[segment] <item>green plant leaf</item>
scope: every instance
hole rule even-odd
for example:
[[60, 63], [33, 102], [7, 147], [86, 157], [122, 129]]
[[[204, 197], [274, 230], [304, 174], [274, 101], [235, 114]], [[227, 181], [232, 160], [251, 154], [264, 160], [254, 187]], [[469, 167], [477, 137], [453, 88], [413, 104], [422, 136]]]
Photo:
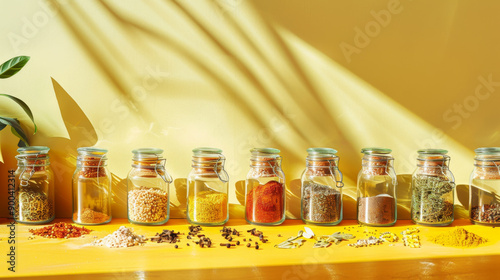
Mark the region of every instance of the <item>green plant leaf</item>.
[[13, 118], [4, 117], [0, 117], [0, 123], [2, 124], [11, 126], [11, 130], [13, 134], [19, 138], [26, 146], [29, 146], [28, 138], [17, 120]]
[[8, 78], [14, 75], [22, 69], [26, 64], [29, 60], [31, 58], [28, 56], [17, 56], [5, 62], [1, 65], [0, 66], [0, 78], [3, 79]]
[[7, 125], [2, 123], [0, 123], [0, 131], [4, 129]]
[[34, 117], [30, 109], [26, 103], [20, 99], [16, 97], [6, 94], [0, 94], [0, 96], [3, 96], [9, 98], [14, 101], [19, 105], [22, 107], [25, 112], [29, 117], [32, 121], [34, 125], [34, 133], [38, 132], [37, 131], [37, 126], [34, 120]]

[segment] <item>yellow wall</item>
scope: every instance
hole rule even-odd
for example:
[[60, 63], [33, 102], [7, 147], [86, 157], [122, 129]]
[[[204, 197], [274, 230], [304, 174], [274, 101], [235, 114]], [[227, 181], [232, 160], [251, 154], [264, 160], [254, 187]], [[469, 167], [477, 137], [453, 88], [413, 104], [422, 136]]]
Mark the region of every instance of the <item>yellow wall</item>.
[[[71, 214], [71, 177], [75, 163], [76, 147], [94, 145], [109, 149], [109, 167], [113, 174], [113, 216], [126, 218], [126, 176], [129, 169], [132, 149], [142, 147], [164, 148], [168, 169], [174, 178], [172, 217], [182, 217], [185, 200], [184, 179], [190, 170], [191, 149], [198, 146], [213, 146], [223, 149], [227, 159], [227, 170], [231, 178], [230, 199], [232, 217], [242, 217], [241, 184], [248, 170], [249, 149], [255, 147], [281, 148], [288, 185], [289, 218], [298, 217], [299, 179], [304, 166], [305, 148], [324, 146], [339, 150], [340, 166], [345, 178], [345, 218], [354, 219], [356, 175], [360, 168], [360, 148], [368, 146], [392, 147], [399, 180], [399, 218], [408, 218], [408, 179], [415, 166], [416, 149], [433, 147], [450, 150], [451, 168], [459, 185], [457, 205], [466, 204], [468, 177], [472, 168], [473, 149], [482, 146], [500, 146], [499, 124], [495, 119], [500, 97], [500, 19], [497, 15], [499, 1], [413, 1], [409, 0], [345, 1], [252, 1], [234, 0], [169, 2], [152, 1], [14, 1], [3, 3], [0, 12], [0, 60], [4, 61], [16, 55], [28, 55], [32, 57], [25, 69], [12, 78], [0, 81], [1, 91], [15, 95], [27, 102], [32, 109], [40, 131], [30, 137], [31, 145], [48, 145], [51, 149], [52, 166], [56, 174], [56, 215], [68, 218]], [[15, 167], [16, 140], [7, 129], [0, 132], [1, 148], [4, 164], [0, 164], [0, 193], [6, 194], [7, 170]], [[25, 127], [32, 132], [29, 121], [18, 108], [7, 100], [0, 100], [0, 115], [19, 117]], [[7, 198], [4, 194], [0, 198], [0, 216], [7, 216]], [[466, 217], [465, 209], [460, 206], [455, 209], [458, 217]]]

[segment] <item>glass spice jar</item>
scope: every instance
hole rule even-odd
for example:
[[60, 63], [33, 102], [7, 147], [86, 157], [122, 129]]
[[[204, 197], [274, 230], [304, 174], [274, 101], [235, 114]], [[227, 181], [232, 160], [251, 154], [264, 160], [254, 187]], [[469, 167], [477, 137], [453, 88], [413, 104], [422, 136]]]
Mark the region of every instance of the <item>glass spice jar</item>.
[[146, 225], [157, 225], [166, 223], [169, 218], [169, 185], [173, 181], [171, 177], [165, 169], [166, 159], [162, 157], [163, 150], [152, 148], [133, 149], [132, 168], [127, 177], [127, 184], [128, 188], [127, 197], [127, 207], [128, 219], [130, 223]]
[[229, 178], [227, 173], [224, 168], [225, 158], [222, 154], [222, 150], [214, 148], [197, 148], [193, 150], [192, 165], [193, 168], [189, 174], [187, 180], [187, 218], [189, 222], [193, 224], [211, 226], [222, 225], [226, 223], [229, 217], [228, 208], [228, 184]]
[[107, 164], [106, 149], [102, 149], [90, 147], [77, 148], [78, 153], [76, 169], [72, 180], [73, 202], [73, 213], [72, 218], [74, 223], [85, 225], [96, 225], [108, 223], [111, 219], [111, 175], [106, 168]]
[[489, 225], [496, 226], [500, 225], [500, 148], [496, 147], [492, 147], [488, 148], [479, 148], [475, 150], [474, 169], [471, 175], [469, 190], [469, 216], [472, 223], [482, 225]]
[[396, 223], [397, 215], [396, 191], [397, 183], [397, 177], [393, 165], [394, 159], [391, 154], [392, 150], [383, 148], [365, 148], [360, 151], [364, 154], [362, 161], [362, 168], [358, 175], [357, 184], [357, 219], [359, 224], [369, 226], [391, 226]]
[[455, 179], [449, 168], [450, 157], [446, 155], [448, 151], [439, 149], [424, 149], [418, 151], [417, 164], [417, 168], [412, 176], [411, 199], [411, 218], [414, 223], [422, 225], [435, 226], [446, 226], [452, 223], [454, 219], [454, 197]]
[[320, 225], [335, 225], [341, 222], [343, 216], [342, 207], [342, 195], [343, 179], [342, 174], [338, 168], [339, 159], [336, 155], [337, 151], [330, 148], [307, 148], [308, 155], [306, 158], [306, 168], [302, 174], [301, 179], [301, 218], [304, 223]]
[[38, 224], [49, 223], [55, 218], [54, 199], [54, 176], [50, 165], [48, 152], [50, 148], [42, 146], [32, 146], [18, 149], [19, 155], [15, 156], [18, 162], [18, 167], [14, 174], [16, 182], [15, 195], [15, 205], [14, 218], [16, 222], [28, 224]]
[[280, 150], [271, 148], [255, 148], [251, 150], [250, 169], [246, 179], [245, 202], [245, 218], [248, 223], [258, 225], [280, 225], [285, 219], [285, 177], [281, 167], [281, 161]]

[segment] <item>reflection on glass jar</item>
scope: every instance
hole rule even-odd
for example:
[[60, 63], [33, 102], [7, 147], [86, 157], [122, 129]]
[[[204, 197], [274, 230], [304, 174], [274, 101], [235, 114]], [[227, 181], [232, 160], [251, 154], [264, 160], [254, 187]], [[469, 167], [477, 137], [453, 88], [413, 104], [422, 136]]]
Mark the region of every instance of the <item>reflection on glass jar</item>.
[[245, 199], [245, 216], [248, 223], [259, 225], [277, 225], [282, 223], [285, 218], [285, 177], [281, 167], [281, 158], [279, 155], [279, 150], [271, 148], [256, 148], [251, 150], [250, 170], [247, 176], [246, 182]]
[[357, 219], [360, 224], [370, 226], [391, 226], [395, 224], [397, 215], [397, 202], [396, 195], [397, 177], [393, 165], [394, 158], [391, 155], [392, 150], [381, 148], [365, 148], [360, 151], [364, 154], [362, 161], [362, 168], [358, 175], [357, 194]]
[[227, 173], [224, 169], [225, 158], [222, 154], [222, 150], [213, 148], [197, 148], [193, 150], [192, 165], [193, 168], [187, 178], [187, 218], [190, 223], [198, 225], [221, 225], [226, 223], [229, 217], [228, 208], [228, 184], [229, 178]]
[[86, 225], [95, 225], [107, 223], [111, 220], [111, 175], [107, 169], [107, 158], [106, 156], [107, 150], [89, 147], [77, 148], [78, 153], [76, 170], [73, 176], [72, 184], [73, 198], [73, 213], [72, 218], [75, 223]]
[[166, 159], [162, 157], [163, 150], [151, 148], [143, 148], [141, 149], [133, 150], [132, 169], [129, 173], [127, 179], [128, 192], [127, 199], [127, 210], [129, 222], [137, 224], [151, 225], [165, 224], [169, 218], [169, 185], [173, 181], [169, 174], [165, 170]]
[[474, 169], [471, 175], [470, 185], [469, 188], [470, 192], [469, 215], [472, 222], [476, 224], [487, 225], [500, 225], [500, 148], [479, 148], [475, 150], [476, 154], [474, 164]]
[[335, 155], [338, 151], [328, 148], [307, 148], [308, 155], [306, 159], [306, 168], [301, 177], [301, 218], [306, 224], [329, 225], [335, 225], [341, 222], [343, 214], [342, 209], [342, 189], [343, 185], [342, 178], [342, 174], [338, 168], [339, 157]]
[[39, 224], [51, 222], [55, 218], [54, 203], [54, 176], [50, 165], [48, 153], [49, 148], [41, 146], [33, 146], [31, 147], [24, 147], [17, 150], [20, 154], [16, 156], [18, 163], [18, 167], [14, 174], [16, 179], [15, 200], [15, 205], [14, 218], [16, 222], [30, 224]]
[[413, 222], [417, 224], [433, 226], [445, 226], [451, 224], [454, 219], [454, 194], [455, 182], [454, 177], [449, 168], [450, 157], [446, 155], [448, 151], [439, 149], [426, 149], [418, 151], [417, 168], [412, 177], [411, 217]]

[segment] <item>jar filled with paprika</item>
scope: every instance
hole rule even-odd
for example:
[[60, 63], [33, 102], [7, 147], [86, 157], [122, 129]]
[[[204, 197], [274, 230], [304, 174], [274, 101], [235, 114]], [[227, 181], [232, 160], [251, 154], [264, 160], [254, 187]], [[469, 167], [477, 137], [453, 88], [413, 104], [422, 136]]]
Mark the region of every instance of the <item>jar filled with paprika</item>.
[[360, 151], [364, 154], [362, 161], [362, 168], [358, 175], [357, 186], [357, 219], [359, 224], [369, 226], [391, 226], [395, 224], [397, 215], [396, 193], [397, 177], [393, 165], [394, 158], [391, 155], [392, 150], [383, 148], [365, 148]]
[[496, 226], [500, 225], [500, 148], [496, 147], [489, 147], [487, 148], [479, 148], [475, 150], [474, 169], [471, 175], [469, 190], [470, 195], [469, 198], [469, 213], [470, 219], [474, 224]]
[[327, 225], [335, 225], [341, 222], [343, 214], [342, 207], [342, 193], [343, 181], [342, 174], [338, 168], [339, 159], [336, 155], [337, 151], [330, 148], [307, 148], [308, 155], [306, 159], [306, 168], [301, 177], [301, 218], [306, 224]]
[[285, 219], [285, 177], [281, 167], [281, 161], [280, 150], [272, 148], [255, 148], [251, 150], [250, 169], [246, 179], [245, 198], [245, 215], [247, 223], [258, 225], [277, 225], [282, 223]]
[[446, 226], [452, 223], [454, 219], [454, 198], [455, 180], [453, 175], [449, 169], [450, 158], [447, 154], [447, 150], [435, 149], [424, 149], [418, 151], [417, 164], [417, 168], [412, 176], [411, 197], [411, 218], [413, 222], [420, 225], [437, 226]]
[[54, 201], [54, 175], [50, 166], [48, 151], [49, 147], [39, 146], [33, 146], [29, 147], [23, 147], [18, 149], [19, 155], [15, 156], [18, 162], [18, 168], [14, 173], [16, 181], [15, 195], [14, 218], [16, 222], [28, 224], [38, 224], [49, 223], [55, 218]]
[[226, 223], [229, 217], [228, 208], [228, 186], [229, 178], [227, 173], [224, 168], [225, 158], [222, 153], [222, 150], [214, 148], [197, 148], [193, 150], [192, 165], [192, 169], [187, 178], [187, 218], [189, 222], [193, 224], [211, 226], [222, 225]]
[[107, 169], [107, 150], [90, 147], [77, 148], [78, 153], [76, 169], [72, 180], [73, 202], [73, 213], [72, 218], [74, 223], [85, 225], [96, 225], [108, 223], [111, 219], [111, 175]]
[[173, 181], [171, 177], [165, 169], [166, 159], [162, 157], [163, 150], [152, 148], [133, 149], [132, 168], [127, 177], [128, 194], [127, 197], [127, 210], [129, 222], [136, 224], [149, 225], [157, 225], [166, 223], [169, 218], [169, 185]]

